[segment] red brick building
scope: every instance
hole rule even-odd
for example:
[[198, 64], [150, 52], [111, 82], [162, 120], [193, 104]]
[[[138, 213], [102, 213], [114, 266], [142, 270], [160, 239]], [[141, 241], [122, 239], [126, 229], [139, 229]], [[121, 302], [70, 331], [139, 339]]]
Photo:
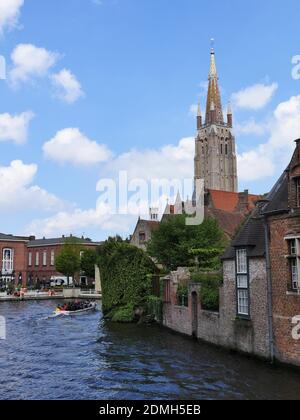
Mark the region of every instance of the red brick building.
[[300, 138], [296, 143], [296, 148], [291, 161], [288, 167], [275, 186], [269, 197], [269, 202], [264, 209], [263, 212], [268, 228], [267, 244], [269, 249], [268, 254], [270, 269], [269, 274], [272, 287], [272, 313], [274, 349], [274, 355], [278, 360], [300, 366], [300, 340], [295, 337], [293, 333], [295, 326], [294, 320], [300, 315]]
[[[5, 288], [11, 283], [24, 286], [49, 285], [51, 281], [57, 278], [64, 278], [61, 274], [56, 271], [55, 264], [55, 260], [66, 240], [66, 237], [50, 239], [45, 238], [38, 240], [34, 237], [19, 237], [11, 235], [0, 234], [1, 271], [0, 284], [1, 288]], [[96, 249], [99, 244], [84, 238], [75, 238], [83, 251], [87, 249]], [[88, 285], [94, 280], [86, 277], [84, 273], [78, 273], [75, 279], [76, 284]]]

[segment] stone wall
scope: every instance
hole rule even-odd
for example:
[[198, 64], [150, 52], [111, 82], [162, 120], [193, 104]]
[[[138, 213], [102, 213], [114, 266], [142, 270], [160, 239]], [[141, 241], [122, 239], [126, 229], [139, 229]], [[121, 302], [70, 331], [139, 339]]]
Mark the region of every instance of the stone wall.
[[237, 319], [236, 277], [235, 279], [235, 260], [230, 260], [224, 261], [223, 265], [224, 275], [224, 281], [220, 296], [220, 318], [221, 340], [222, 344], [226, 347], [236, 349], [249, 354], [254, 354], [260, 357], [266, 358], [270, 357], [269, 333], [268, 318], [267, 285], [265, 258], [253, 258], [249, 260], [250, 282], [250, 320]]
[[[250, 260], [251, 303], [251, 320], [245, 320], [237, 319], [236, 314], [237, 303], [236, 296], [235, 261], [224, 261], [224, 283], [220, 290], [220, 309], [219, 313], [202, 310], [201, 305], [201, 286], [198, 284], [189, 284], [189, 308], [177, 307], [177, 291], [179, 283], [187, 281], [188, 271], [183, 269], [173, 273], [165, 280], [169, 282], [170, 297], [169, 302], [164, 304], [164, 311], [163, 324], [167, 327], [175, 331], [188, 335], [193, 335], [195, 320], [195, 310], [197, 311], [197, 338], [207, 342], [227, 348], [255, 355], [264, 358], [269, 358], [270, 354], [269, 347], [269, 343], [267, 301], [267, 293], [266, 270], [264, 259], [259, 258]], [[197, 308], [195, 309], [195, 300], [193, 304], [194, 297], [197, 296]]]

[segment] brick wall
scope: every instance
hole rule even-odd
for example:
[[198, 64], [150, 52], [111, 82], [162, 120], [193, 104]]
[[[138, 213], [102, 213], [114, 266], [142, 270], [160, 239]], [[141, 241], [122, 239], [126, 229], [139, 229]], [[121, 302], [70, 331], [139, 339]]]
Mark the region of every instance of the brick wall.
[[[60, 276], [61, 274], [56, 271], [55, 264], [56, 257], [57, 257], [61, 250], [63, 245], [46, 245], [48, 246], [30, 247], [27, 250], [26, 262], [27, 264], [27, 280], [31, 275], [34, 285], [37, 281], [38, 278], [40, 282], [46, 282], [50, 280], [52, 276]], [[94, 245], [85, 245], [81, 248], [86, 249], [94, 249], [98, 246]], [[51, 252], [54, 251], [55, 258], [54, 261], [54, 265], [51, 265]], [[75, 281], [79, 284], [81, 275], [77, 273], [75, 277]], [[47, 256], [46, 261], [46, 265], [43, 264], [43, 254], [45, 251]], [[32, 255], [32, 264], [33, 265], [29, 266], [29, 253], [33, 254]], [[36, 254], [39, 253], [39, 263], [40, 264], [36, 265]], [[93, 279], [88, 279], [90, 285]]]
[[18, 283], [18, 278], [21, 273], [23, 282], [26, 281], [26, 276], [27, 268], [26, 263], [27, 243], [22, 241], [16, 242], [18, 241], [1, 241], [0, 246], [0, 265], [2, 271], [2, 267], [3, 249], [11, 249], [13, 252], [13, 256], [14, 264], [13, 268], [15, 273], [15, 279]]
[[284, 237], [291, 235], [300, 235], [300, 217], [277, 216], [269, 219], [270, 231], [270, 252], [272, 275], [273, 307], [273, 315], [275, 347], [276, 358], [282, 362], [295, 364], [300, 366], [300, 340], [294, 340], [292, 336], [292, 330], [294, 326], [292, 323], [292, 318], [300, 314], [300, 296], [290, 291], [291, 277], [289, 263], [286, 257], [289, 253], [288, 244]]

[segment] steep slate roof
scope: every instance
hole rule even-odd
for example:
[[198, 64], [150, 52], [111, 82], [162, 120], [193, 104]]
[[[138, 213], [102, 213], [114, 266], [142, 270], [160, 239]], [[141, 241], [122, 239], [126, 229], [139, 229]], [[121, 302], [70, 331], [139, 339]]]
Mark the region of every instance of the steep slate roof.
[[247, 247], [249, 257], [263, 257], [265, 254], [265, 247], [264, 224], [264, 219], [260, 216], [259, 212], [261, 211], [257, 207], [252, 213], [245, 224], [227, 249], [222, 259], [231, 259], [235, 258], [235, 249], [238, 247]]
[[249, 257], [261, 257], [265, 256], [265, 244], [264, 221], [264, 216], [276, 212], [286, 212], [289, 210], [288, 199], [288, 185], [289, 177], [287, 168], [281, 176], [265, 199], [265, 204], [262, 202], [255, 208], [245, 224], [234, 239], [223, 256], [223, 259], [231, 259], [235, 258], [235, 249], [238, 247], [247, 247], [249, 250]]
[[263, 209], [262, 213], [268, 213], [276, 211], [289, 211], [288, 200], [288, 173], [286, 170], [279, 179], [267, 197], [268, 202]]

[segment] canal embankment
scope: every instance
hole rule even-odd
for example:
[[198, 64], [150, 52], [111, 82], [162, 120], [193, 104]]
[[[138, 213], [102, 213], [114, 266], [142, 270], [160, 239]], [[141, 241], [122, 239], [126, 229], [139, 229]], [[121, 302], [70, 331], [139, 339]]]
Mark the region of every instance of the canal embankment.
[[102, 294], [97, 293], [91, 289], [90, 291], [78, 289], [64, 289], [63, 291], [53, 294], [49, 292], [45, 292], [33, 291], [22, 294], [22, 296], [13, 296], [15, 295], [10, 296], [5, 293], [0, 293], [0, 302], [9, 302], [32, 301], [43, 301], [54, 300], [75, 299], [98, 300], [102, 298]]

